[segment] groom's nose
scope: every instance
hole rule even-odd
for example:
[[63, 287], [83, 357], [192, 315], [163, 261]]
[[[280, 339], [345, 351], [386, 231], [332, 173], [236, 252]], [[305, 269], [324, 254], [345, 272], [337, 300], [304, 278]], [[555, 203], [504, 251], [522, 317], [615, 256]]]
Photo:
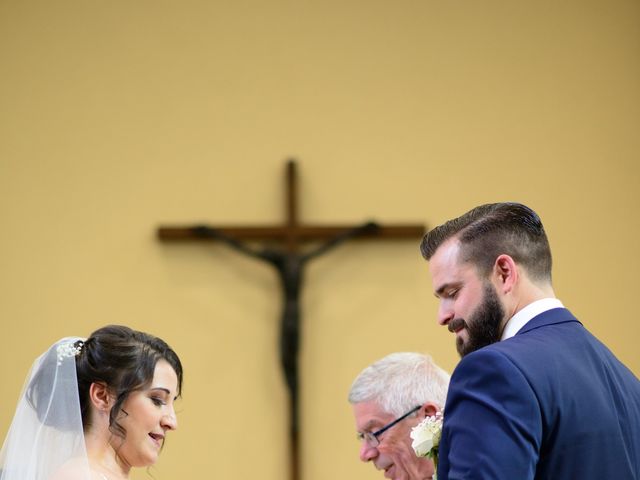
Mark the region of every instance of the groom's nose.
[[454, 317], [454, 311], [452, 307], [451, 302], [445, 300], [441, 300], [439, 304], [437, 316], [437, 320], [440, 325], [447, 325]]

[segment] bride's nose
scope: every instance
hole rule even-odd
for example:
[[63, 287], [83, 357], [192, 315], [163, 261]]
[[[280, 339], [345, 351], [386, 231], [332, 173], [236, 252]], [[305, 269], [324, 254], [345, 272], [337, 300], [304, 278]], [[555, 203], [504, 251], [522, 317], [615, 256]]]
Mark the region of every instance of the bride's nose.
[[172, 410], [172, 411], [165, 414], [161, 419], [161, 426], [164, 428], [172, 430], [176, 430], [178, 427], [177, 417], [176, 416], [175, 411]]

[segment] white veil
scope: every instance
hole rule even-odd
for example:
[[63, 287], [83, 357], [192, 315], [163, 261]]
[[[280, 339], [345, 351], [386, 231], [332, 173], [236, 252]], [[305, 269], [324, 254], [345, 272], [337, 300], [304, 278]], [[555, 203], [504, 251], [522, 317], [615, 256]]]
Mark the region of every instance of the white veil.
[[75, 361], [76, 347], [79, 337], [67, 337], [54, 344], [34, 362], [21, 393], [13, 420], [0, 453], [0, 480], [50, 480], [63, 465], [73, 465], [73, 479], [91, 479], [85, 446], [78, 391]]

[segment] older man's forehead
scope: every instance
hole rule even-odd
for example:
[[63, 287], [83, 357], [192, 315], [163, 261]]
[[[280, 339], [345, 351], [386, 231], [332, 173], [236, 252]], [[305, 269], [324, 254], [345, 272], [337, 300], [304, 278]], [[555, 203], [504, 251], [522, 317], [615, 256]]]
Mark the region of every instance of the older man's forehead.
[[353, 404], [353, 410], [356, 422], [356, 427], [358, 431], [362, 432], [374, 430], [378, 427], [381, 427], [393, 419], [393, 415], [383, 410], [377, 402], [371, 401]]

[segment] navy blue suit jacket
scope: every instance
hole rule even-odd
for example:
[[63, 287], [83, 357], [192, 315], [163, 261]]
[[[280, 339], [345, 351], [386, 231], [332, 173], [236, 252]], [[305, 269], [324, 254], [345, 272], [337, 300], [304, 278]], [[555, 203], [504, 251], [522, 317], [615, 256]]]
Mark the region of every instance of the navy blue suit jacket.
[[457, 366], [452, 376], [445, 408], [445, 418], [439, 454], [438, 480], [478, 479], [507, 480], [545, 479], [562, 480], [640, 480], [640, 380], [626, 367], [565, 308], [556, 308], [539, 315], [526, 324], [514, 337], [485, 347], [464, 357]]

